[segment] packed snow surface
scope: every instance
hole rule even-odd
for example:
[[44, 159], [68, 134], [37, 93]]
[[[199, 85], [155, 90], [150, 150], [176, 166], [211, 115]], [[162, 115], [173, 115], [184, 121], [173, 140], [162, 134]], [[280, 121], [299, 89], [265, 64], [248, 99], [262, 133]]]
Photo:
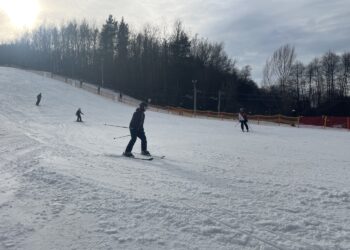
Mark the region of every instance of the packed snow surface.
[[[156, 158], [152, 161], [133, 160], [121, 156], [130, 138], [112, 139], [129, 134], [128, 129], [103, 125], [108, 124], [127, 126], [136, 107], [112, 101], [58, 81], [21, 70], [1, 67], [0, 75], [0, 249], [192, 249], [350, 249], [350, 131], [343, 130], [250, 124], [252, 132], [242, 133], [236, 121], [224, 121], [211, 119], [189, 118], [146, 110], [145, 128], [149, 151], [157, 156], [166, 155], [165, 159]], [[75, 111], [80, 107], [84, 113], [83, 123], [75, 122]], [[41, 106], [35, 106], [36, 94], [42, 93]], [[133, 152], [140, 152], [140, 141], [136, 142]]]

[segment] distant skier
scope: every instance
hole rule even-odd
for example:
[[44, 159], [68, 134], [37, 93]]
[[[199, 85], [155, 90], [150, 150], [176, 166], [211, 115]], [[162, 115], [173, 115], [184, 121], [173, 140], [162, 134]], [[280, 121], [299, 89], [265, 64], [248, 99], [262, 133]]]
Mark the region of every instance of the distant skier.
[[241, 109], [240, 107], [240, 111], [238, 115], [239, 120], [241, 124], [241, 128], [243, 133], [244, 131], [244, 127], [245, 127], [247, 132], [249, 132], [249, 129], [247, 124], [248, 120], [247, 115], [242, 107]]
[[42, 95], [40, 92], [37, 96], [37, 100], [36, 104], [38, 107], [41, 100]]
[[77, 121], [78, 122], [82, 122], [81, 114], [82, 115], [84, 115], [81, 110], [80, 108], [76, 111]]
[[134, 113], [129, 126], [131, 137], [130, 141], [129, 142], [123, 155], [127, 157], [134, 157], [134, 156], [131, 152], [135, 143], [137, 139], [137, 137], [141, 139], [141, 154], [146, 156], [150, 156], [149, 150], [148, 152], [147, 149], [147, 141], [143, 126], [145, 118], [145, 116], [144, 112], [145, 112], [147, 107], [147, 103], [143, 102], [139, 105], [139, 106]]

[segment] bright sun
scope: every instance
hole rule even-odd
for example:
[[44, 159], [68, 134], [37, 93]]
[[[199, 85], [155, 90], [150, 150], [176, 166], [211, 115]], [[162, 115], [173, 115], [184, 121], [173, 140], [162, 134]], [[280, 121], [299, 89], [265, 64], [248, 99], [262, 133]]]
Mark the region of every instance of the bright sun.
[[8, 16], [11, 20], [12, 24], [18, 28], [32, 28], [34, 24], [39, 13], [39, 4], [37, 0], [0, 0], [0, 9], [2, 9]]

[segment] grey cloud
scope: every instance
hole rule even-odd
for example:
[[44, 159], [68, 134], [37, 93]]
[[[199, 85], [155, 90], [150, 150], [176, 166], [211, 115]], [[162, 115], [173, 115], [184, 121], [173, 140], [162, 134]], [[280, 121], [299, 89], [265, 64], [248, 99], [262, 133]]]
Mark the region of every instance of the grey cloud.
[[350, 2], [342, 1], [318, 1], [314, 0], [308, 1], [292, 1], [250, 1], [246, 3], [244, 9], [239, 17], [231, 18], [227, 15], [224, 22], [218, 23], [208, 31], [205, 32], [214, 37], [220, 37], [221, 40], [226, 41], [226, 47], [230, 54], [236, 58], [243, 64], [249, 64], [253, 66], [253, 75], [256, 80], [261, 79], [262, 69], [267, 57], [271, 55], [275, 49], [286, 43], [295, 45], [299, 58], [307, 63], [314, 57], [322, 55], [324, 52], [330, 49], [338, 51], [344, 51], [349, 49], [349, 40]]

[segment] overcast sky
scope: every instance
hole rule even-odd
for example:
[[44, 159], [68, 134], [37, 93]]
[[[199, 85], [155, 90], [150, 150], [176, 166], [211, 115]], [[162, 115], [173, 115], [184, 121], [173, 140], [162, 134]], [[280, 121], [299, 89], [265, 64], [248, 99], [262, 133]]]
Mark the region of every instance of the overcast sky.
[[[295, 46], [298, 57], [302, 62], [307, 63], [313, 58], [321, 55], [329, 50], [341, 53], [345, 51], [350, 51], [350, 0], [220, 0], [105, 0], [33, 0], [39, 2], [40, 10], [36, 23], [45, 21], [49, 23], [57, 23], [74, 18], [80, 20], [84, 18], [100, 26], [111, 13], [117, 20], [123, 16], [127, 22], [136, 30], [141, 29], [145, 24], [160, 25], [167, 25], [171, 30], [173, 22], [177, 19], [182, 20], [186, 30], [193, 35], [198, 33], [200, 37], [204, 37], [212, 41], [223, 42], [228, 55], [237, 61], [240, 68], [247, 64], [251, 65], [253, 69], [253, 79], [259, 83], [262, 77], [262, 69], [266, 60], [276, 49], [285, 44], [289, 43]], [[14, 28], [5, 12], [0, 10], [0, 42], [18, 34], [19, 30]], [[1, 1], [22, 1], [20, 0], [0, 0]]]

